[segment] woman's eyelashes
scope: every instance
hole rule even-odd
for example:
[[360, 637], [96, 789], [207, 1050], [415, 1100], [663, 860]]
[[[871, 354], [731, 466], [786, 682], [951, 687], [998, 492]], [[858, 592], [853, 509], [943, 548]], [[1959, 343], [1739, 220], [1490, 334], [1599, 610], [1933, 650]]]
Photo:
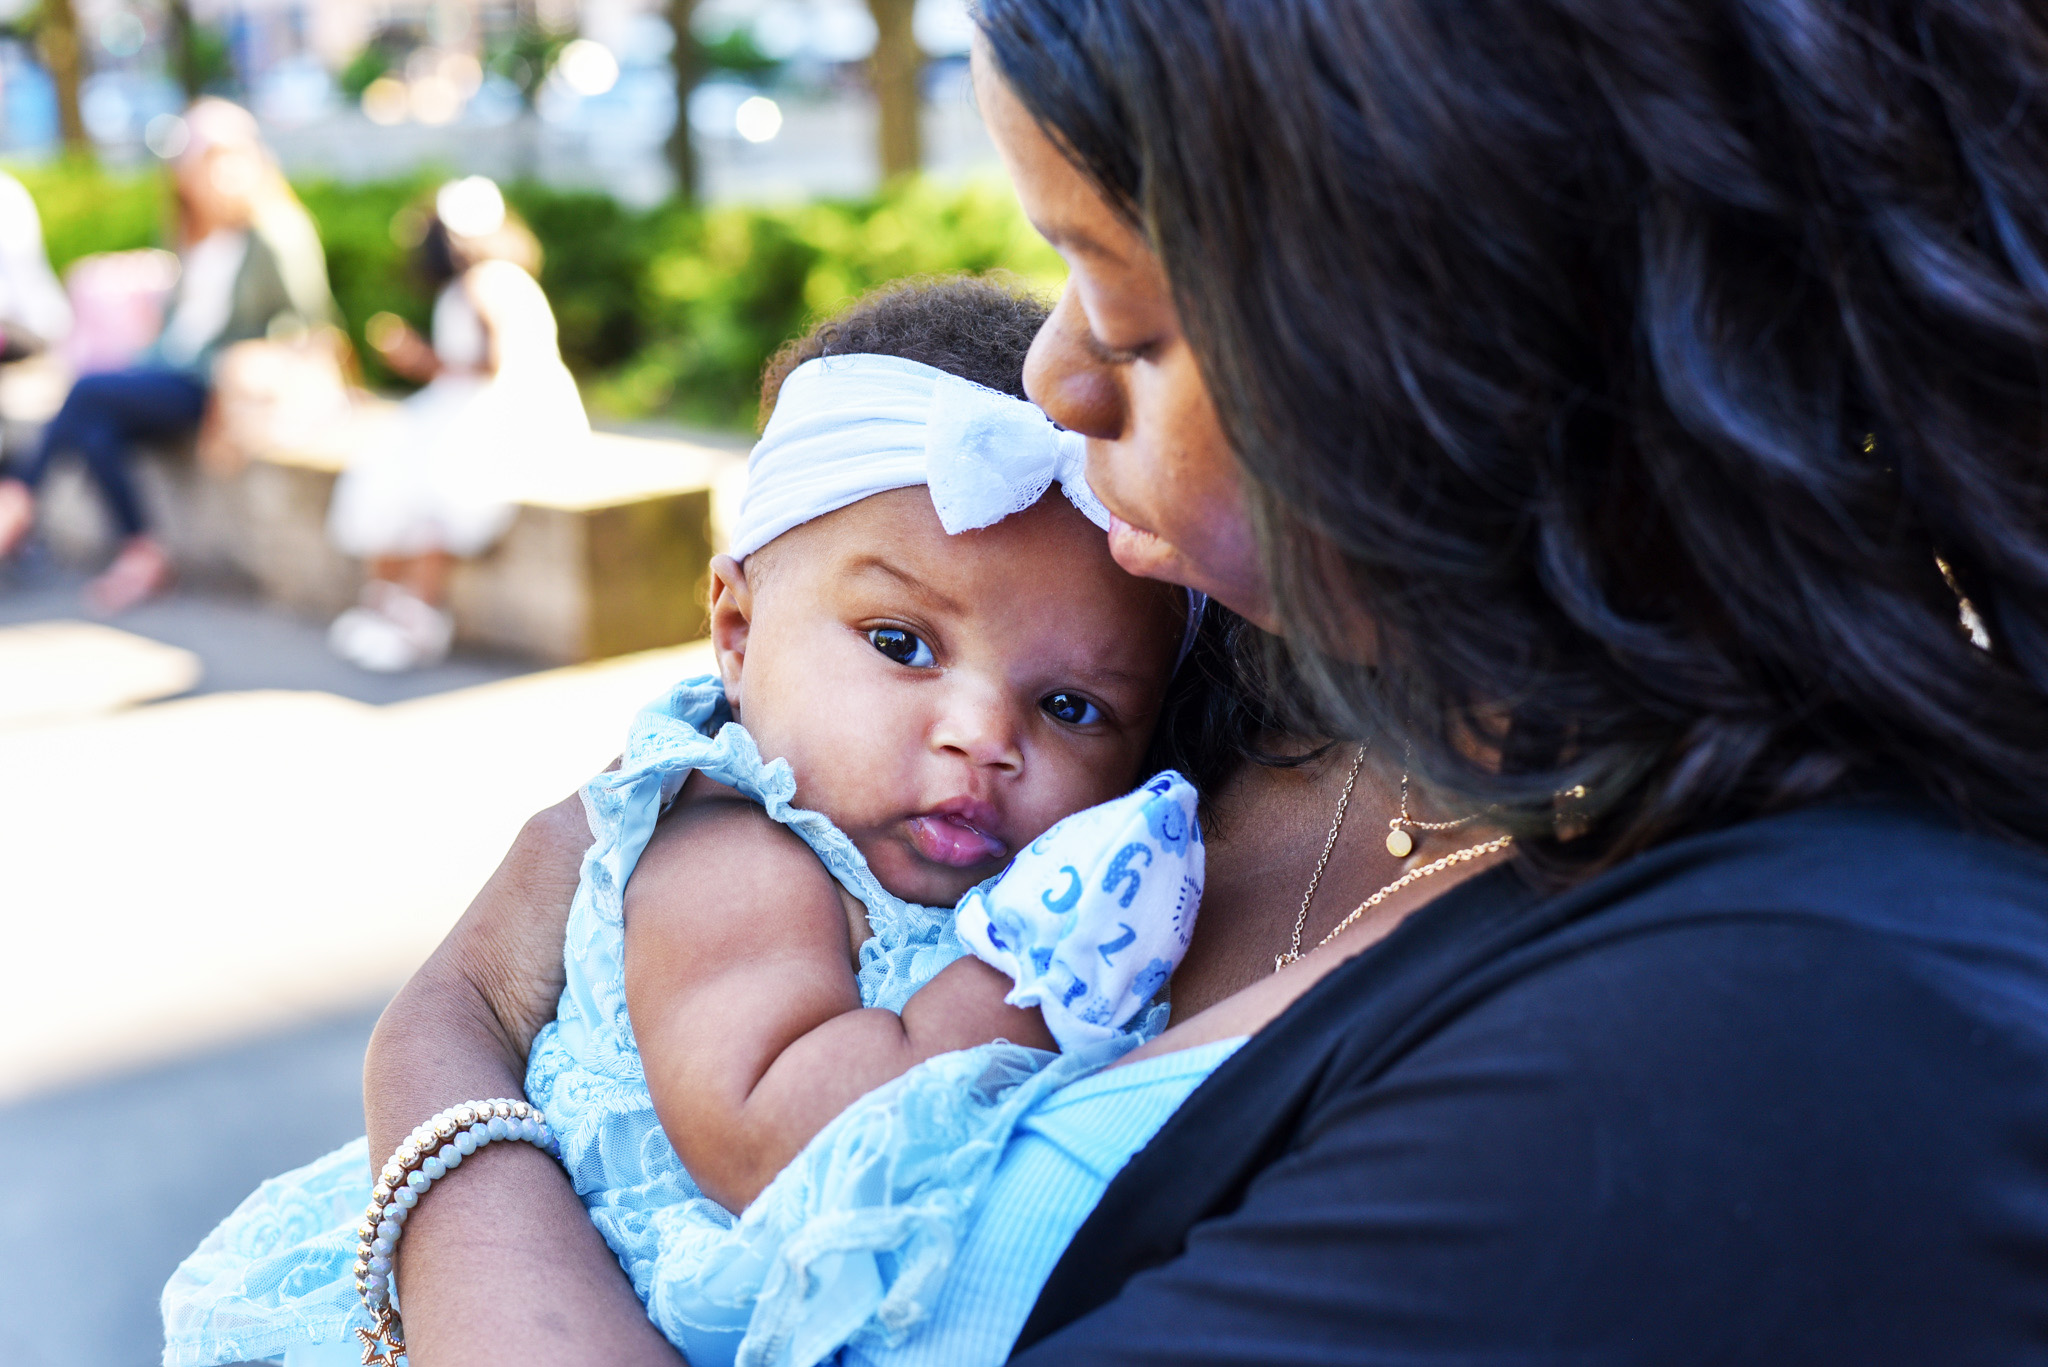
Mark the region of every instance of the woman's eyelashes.
[[1041, 709], [1054, 719], [1070, 725], [1081, 726], [1098, 724], [1105, 720], [1102, 710], [1096, 703], [1080, 694], [1064, 691], [1057, 691], [1045, 696], [1040, 702]]
[[915, 668], [932, 668], [936, 663], [935, 656], [929, 645], [915, 633], [904, 628], [887, 626], [869, 629], [866, 634], [871, 645], [884, 656], [899, 664]]
[[1154, 348], [1153, 343], [1143, 343], [1130, 347], [1115, 347], [1104, 341], [1091, 329], [1086, 334], [1087, 349], [1097, 363], [1110, 368], [1124, 368], [1146, 358]]

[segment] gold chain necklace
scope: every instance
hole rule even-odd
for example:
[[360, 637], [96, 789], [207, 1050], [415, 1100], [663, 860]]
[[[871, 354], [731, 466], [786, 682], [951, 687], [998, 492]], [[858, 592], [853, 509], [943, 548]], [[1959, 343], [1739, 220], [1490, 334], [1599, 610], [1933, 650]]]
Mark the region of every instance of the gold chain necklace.
[[1360, 745], [1339, 798], [1334, 818], [1319, 859], [1303, 897], [1294, 926], [1290, 948], [1284, 955], [1276, 956], [1275, 971], [1302, 956], [1301, 942], [1309, 909], [1344, 822], [1355, 782], [1367, 752], [1367, 746]]
[[1411, 818], [1408, 807], [1409, 774], [1404, 770], [1400, 784], [1399, 810], [1397, 815], [1389, 819], [1389, 833], [1385, 842], [1389, 853], [1399, 859], [1405, 859], [1414, 851], [1415, 843], [1411, 831], [1435, 832], [1459, 829], [1476, 818], [1476, 813], [1453, 821], [1425, 822]]
[[1410, 871], [1372, 895], [1355, 908], [1316, 944], [1316, 949], [1322, 948], [1355, 923], [1367, 912], [1380, 904], [1391, 895], [1416, 882], [1450, 868], [1509, 848], [1513, 842], [1513, 836], [1502, 836], [1492, 840], [1461, 849]]
[[[1321, 949], [1394, 893], [1445, 870], [1510, 847], [1513, 837], [1504, 836], [1453, 852], [1411, 870], [1365, 899], [1314, 946]], [[1355, 783], [1367, 749], [1360, 745], [1342, 791], [1328, 836], [1297, 913], [1288, 952], [1275, 957], [1275, 973], [1303, 957], [1302, 940], [1311, 904], [1344, 822]], [[1400, 815], [1390, 820], [1389, 851], [1403, 858], [1414, 846], [1402, 825], [1424, 830], [1453, 830], [1475, 819], [1469, 816], [1454, 822], [1420, 823], [1407, 818], [1407, 774], [1402, 777]], [[1402, 842], [1402, 849], [1394, 849], [1397, 838]]]

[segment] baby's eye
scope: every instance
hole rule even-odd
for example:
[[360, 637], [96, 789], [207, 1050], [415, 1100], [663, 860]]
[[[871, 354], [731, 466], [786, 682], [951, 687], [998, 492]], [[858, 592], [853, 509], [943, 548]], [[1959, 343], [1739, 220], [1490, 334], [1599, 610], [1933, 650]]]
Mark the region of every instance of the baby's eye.
[[929, 646], [913, 632], [897, 627], [881, 627], [867, 631], [867, 638], [878, 651], [897, 663], [916, 668], [931, 668], [935, 663], [935, 658]]
[[1104, 719], [1100, 708], [1093, 702], [1079, 694], [1062, 691], [1047, 695], [1040, 703], [1041, 709], [1057, 720], [1072, 725], [1090, 725], [1099, 723]]

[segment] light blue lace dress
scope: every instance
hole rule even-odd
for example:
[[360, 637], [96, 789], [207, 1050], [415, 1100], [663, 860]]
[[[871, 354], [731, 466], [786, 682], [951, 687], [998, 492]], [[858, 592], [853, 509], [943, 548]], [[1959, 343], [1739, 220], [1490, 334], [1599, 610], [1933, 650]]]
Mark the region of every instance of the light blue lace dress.
[[[1003, 1042], [936, 1058], [864, 1098], [834, 1120], [738, 1219], [701, 1194], [659, 1127], [632, 1035], [624, 994], [622, 891], [663, 807], [693, 769], [737, 789], [802, 837], [867, 909], [873, 936], [861, 947], [858, 980], [864, 1004], [894, 1010], [965, 950], [954, 931], [954, 911], [905, 903], [882, 888], [848, 838], [821, 815], [792, 807], [796, 782], [786, 762], [764, 763], [746, 730], [732, 723], [716, 678], [688, 680], [636, 718], [620, 769], [596, 778], [583, 792], [594, 835], [566, 933], [567, 984], [555, 1019], [536, 1040], [527, 1075], [527, 1096], [546, 1111], [573, 1183], [658, 1327], [699, 1366], [820, 1363], [847, 1346], [885, 1352], [909, 1342], [930, 1311], [1015, 1129], [1049, 1094], [1104, 1067], [1164, 1025], [1164, 1004], [1140, 1013], [1132, 1028], [1059, 1056]], [[368, 1199], [372, 1173], [364, 1139], [261, 1186], [179, 1268], [163, 1293], [167, 1367], [281, 1358], [293, 1363], [352, 1362], [352, 1328], [368, 1322], [354, 1296], [355, 1223]]]

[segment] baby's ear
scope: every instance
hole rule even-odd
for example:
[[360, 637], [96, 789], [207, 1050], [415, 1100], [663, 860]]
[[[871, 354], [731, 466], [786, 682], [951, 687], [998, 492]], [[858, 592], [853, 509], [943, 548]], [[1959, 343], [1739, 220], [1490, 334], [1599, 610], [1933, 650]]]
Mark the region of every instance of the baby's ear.
[[743, 668], [753, 607], [753, 594], [744, 563], [722, 553], [710, 561], [709, 633], [728, 702], [737, 716], [740, 704]]

